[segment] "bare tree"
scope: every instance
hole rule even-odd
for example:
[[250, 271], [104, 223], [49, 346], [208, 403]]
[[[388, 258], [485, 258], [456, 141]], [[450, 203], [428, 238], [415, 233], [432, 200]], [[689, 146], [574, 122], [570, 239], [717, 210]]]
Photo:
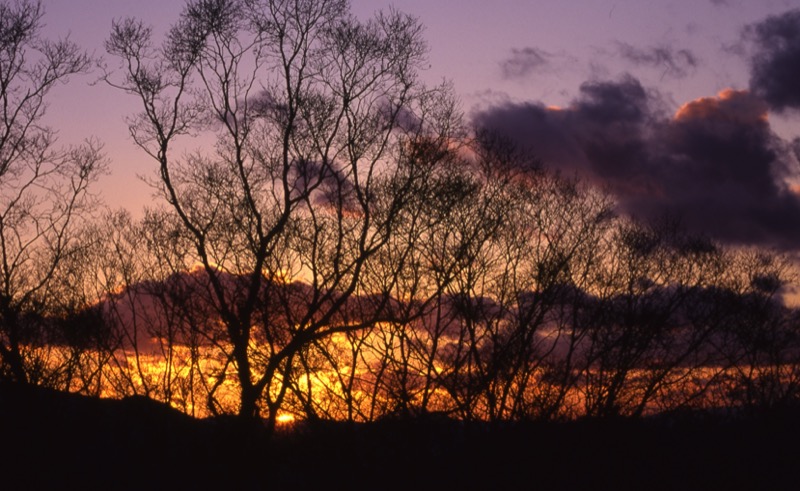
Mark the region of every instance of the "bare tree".
[[563, 383], [549, 393], [540, 373], [556, 363], [570, 334], [565, 318], [556, 326], [566, 294], [583, 288], [597, 254], [596, 241], [612, 218], [608, 200], [576, 183], [545, 173], [530, 153], [519, 150], [495, 135], [479, 132], [472, 141], [458, 149], [456, 158], [431, 186], [404, 224], [404, 230], [393, 246], [384, 251], [383, 265], [404, 261], [399, 275], [376, 270], [375, 278], [396, 278], [394, 296], [402, 301], [393, 320], [360, 341], [364, 374], [372, 388], [370, 415], [410, 416], [434, 412], [466, 419], [517, 419], [543, 416], [547, 411], [558, 413], [566, 392], [570, 386]]
[[78, 385], [92, 388], [89, 393], [119, 396], [140, 394], [174, 405], [191, 414], [205, 407], [202, 382], [207, 374], [199, 374], [201, 339], [197, 338], [203, 333], [212, 313], [201, 307], [205, 304], [197, 274], [174, 275], [176, 270], [189, 271], [192, 265], [185, 251], [186, 243], [180, 240], [175, 219], [162, 213], [147, 211], [141, 220], [135, 221], [127, 211], [109, 212], [86, 228], [81, 239], [86, 243], [85, 252], [69, 284], [74, 296], [80, 294], [85, 311], [91, 311], [102, 328], [84, 354], [85, 362], [82, 372], [90, 375]]
[[50, 384], [52, 353], [46, 339], [47, 323], [44, 318], [55, 314], [55, 301], [54, 280], [66, 257], [78, 253], [75, 232], [96, 202], [88, 191], [90, 184], [105, 167], [99, 145], [91, 141], [79, 146], [61, 148], [57, 146], [56, 133], [43, 122], [51, 89], [71, 76], [88, 71], [90, 58], [69, 40], [50, 41], [40, 36], [43, 11], [40, 3], [30, 1], [0, 2], [0, 378], [25, 383]]
[[800, 399], [800, 332], [798, 328], [798, 310], [787, 306], [783, 297], [786, 287], [796, 283], [797, 272], [792, 260], [786, 256], [763, 250], [743, 250], [737, 252], [735, 267], [731, 269], [732, 280], [724, 304], [728, 317], [714, 340], [715, 353], [721, 356], [719, 376], [714, 380], [718, 404], [734, 409], [755, 412], [796, 405]]
[[448, 353], [448, 384], [464, 417], [496, 420], [511, 419], [548, 418], [560, 413], [572, 383], [571, 357], [577, 340], [564, 306], [570, 295], [587, 287], [587, 278], [596, 266], [600, 249], [598, 244], [613, 218], [609, 199], [577, 183], [545, 172], [530, 154], [494, 137], [481, 141], [477, 155], [482, 168], [485, 195], [501, 202], [497, 230], [479, 249], [449, 289], [455, 321], [461, 325], [460, 334]]
[[[229, 344], [225, 352], [234, 370], [240, 394], [239, 415], [253, 418], [265, 407], [272, 422], [285, 397], [296, 356], [313, 341], [370, 324], [370, 320], [344, 324], [338, 314], [351, 297], [362, 293], [360, 281], [365, 266], [388, 241], [414, 183], [423, 179], [436, 162], [418, 162], [402, 154], [419, 137], [447, 144], [455, 116], [447, 88], [426, 89], [418, 80], [417, 71], [425, 63], [425, 48], [417, 19], [391, 10], [363, 23], [350, 16], [347, 2], [339, 0], [195, 0], [190, 2], [162, 45], [155, 46], [151, 30], [132, 18], [115, 23], [106, 48], [121, 61], [121, 77], [108, 73], [108, 82], [139, 98], [143, 112], [130, 120], [133, 140], [157, 161], [159, 171], [155, 186], [182, 225], [197, 261], [207, 273], [213, 306], [223, 324]], [[183, 137], [207, 130], [217, 134], [216, 147], [180, 158], [173, 149]], [[379, 192], [388, 190], [392, 196], [378, 199]]]

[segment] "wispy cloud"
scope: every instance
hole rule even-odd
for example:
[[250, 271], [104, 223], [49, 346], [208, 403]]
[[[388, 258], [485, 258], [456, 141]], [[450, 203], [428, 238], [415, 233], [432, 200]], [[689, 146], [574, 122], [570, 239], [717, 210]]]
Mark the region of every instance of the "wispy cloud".
[[674, 78], [683, 78], [691, 74], [697, 67], [699, 62], [697, 56], [691, 51], [687, 49], [678, 49], [674, 47], [666, 45], [662, 45], [643, 48], [638, 47], [622, 42], [618, 42], [617, 47], [619, 55], [627, 61], [632, 63], [637, 66], [645, 66], [660, 69], [662, 70], [662, 79], [668, 76]]
[[533, 74], [538, 70], [548, 65], [551, 61], [554, 55], [538, 48], [531, 47], [512, 49], [511, 55], [500, 63], [501, 71], [504, 78], [509, 79], [519, 79], [526, 78]]

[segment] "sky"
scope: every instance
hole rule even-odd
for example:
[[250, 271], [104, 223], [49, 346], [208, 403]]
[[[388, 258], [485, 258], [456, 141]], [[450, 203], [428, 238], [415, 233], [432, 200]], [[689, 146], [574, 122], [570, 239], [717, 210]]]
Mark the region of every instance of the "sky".
[[[353, 14], [363, 19], [390, 6], [418, 17], [426, 28], [430, 66], [422, 75], [429, 84], [450, 80], [471, 123], [499, 131], [540, 157], [544, 165], [602, 187], [613, 195], [621, 211], [645, 220], [677, 215], [690, 229], [732, 244], [774, 247], [797, 252], [800, 245], [800, 0], [456, 0], [351, 0]], [[109, 207], [137, 210], [152, 202], [150, 190], [137, 176], [151, 176], [155, 165], [130, 142], [125, 117], [136, 111], [135, 101], [97, 81], [98, 74], [76, 77], [53, 93], [48, 119], [66, 145], [92, 136], [102, 141], [111, 164], [109, 174], [100, 181], [99, 189]], [[163, 32], [178, 17], [184, 2], [177, 0], [43, 0], [47, 38], [66, 36], [100, 57], [113, 19], [136, 16]]]

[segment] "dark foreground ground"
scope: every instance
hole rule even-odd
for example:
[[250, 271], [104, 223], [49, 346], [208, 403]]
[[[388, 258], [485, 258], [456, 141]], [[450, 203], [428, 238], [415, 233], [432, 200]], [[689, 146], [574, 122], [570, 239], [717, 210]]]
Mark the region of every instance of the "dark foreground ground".
[[278, 489], [380, 489], [443, 490], [478, 489], [582, 490], [607, 489], [665, 490], [800, 489], [800, 412], [785, 412], [735, 420], [696, 415], [640, 421], [581, 421], [563, 424], [465, 425], [450, 421], [395, 421], [356, 426], [327, 423], [318, 427], [299, 426], [268, 438], [257, 428], [241, 426], [232, 421], [198, 421], [153, 402], [137, 398], [120, 401], [97, 400], [52, 392], [0, 386], [0, 490], [52, 489]]

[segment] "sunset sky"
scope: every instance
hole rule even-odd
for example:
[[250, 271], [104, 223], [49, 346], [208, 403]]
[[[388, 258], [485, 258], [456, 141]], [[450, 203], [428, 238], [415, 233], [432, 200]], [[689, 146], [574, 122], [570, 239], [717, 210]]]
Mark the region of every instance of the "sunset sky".
[[[353, 14], [365, 19], [378, 9], [390, 7], [418, 16], [426, 27], [431, 67], [424, 75], [429, 84], [451, 79], [466, 115], [478, 124], [494, 127], [532, 149], [549, 166], [605, 187], [616, 196], [621, 210], [646, 219], [669, 214], [681, 216], [689, 227], [731, 243], [776, 246], [788, 250], [800, 250], [800, 164], [800, 0], [499, 0], [493, 3], [485, 0], [353, 0]], [[76, 143], [92, 135], [103, 142], [112, 167], [99, 185], [107, 205], [136, 211], [151, 201], [149, 190], [136, 176], [152, 174], [154, 166], [130, 141], [124, 117], [136, 111], [135, 100], [96, 81], [98, 74], [75, 78], [52, 94], [49, 121], [60, 133], [62, 143]], [[178, 17], [184, 3], [179, 0], [44, 0], [47, 37], [67, 36], [97, 56], [104, 55], [102, 44], [115, 18], [138, 16], [162, 32]]]

